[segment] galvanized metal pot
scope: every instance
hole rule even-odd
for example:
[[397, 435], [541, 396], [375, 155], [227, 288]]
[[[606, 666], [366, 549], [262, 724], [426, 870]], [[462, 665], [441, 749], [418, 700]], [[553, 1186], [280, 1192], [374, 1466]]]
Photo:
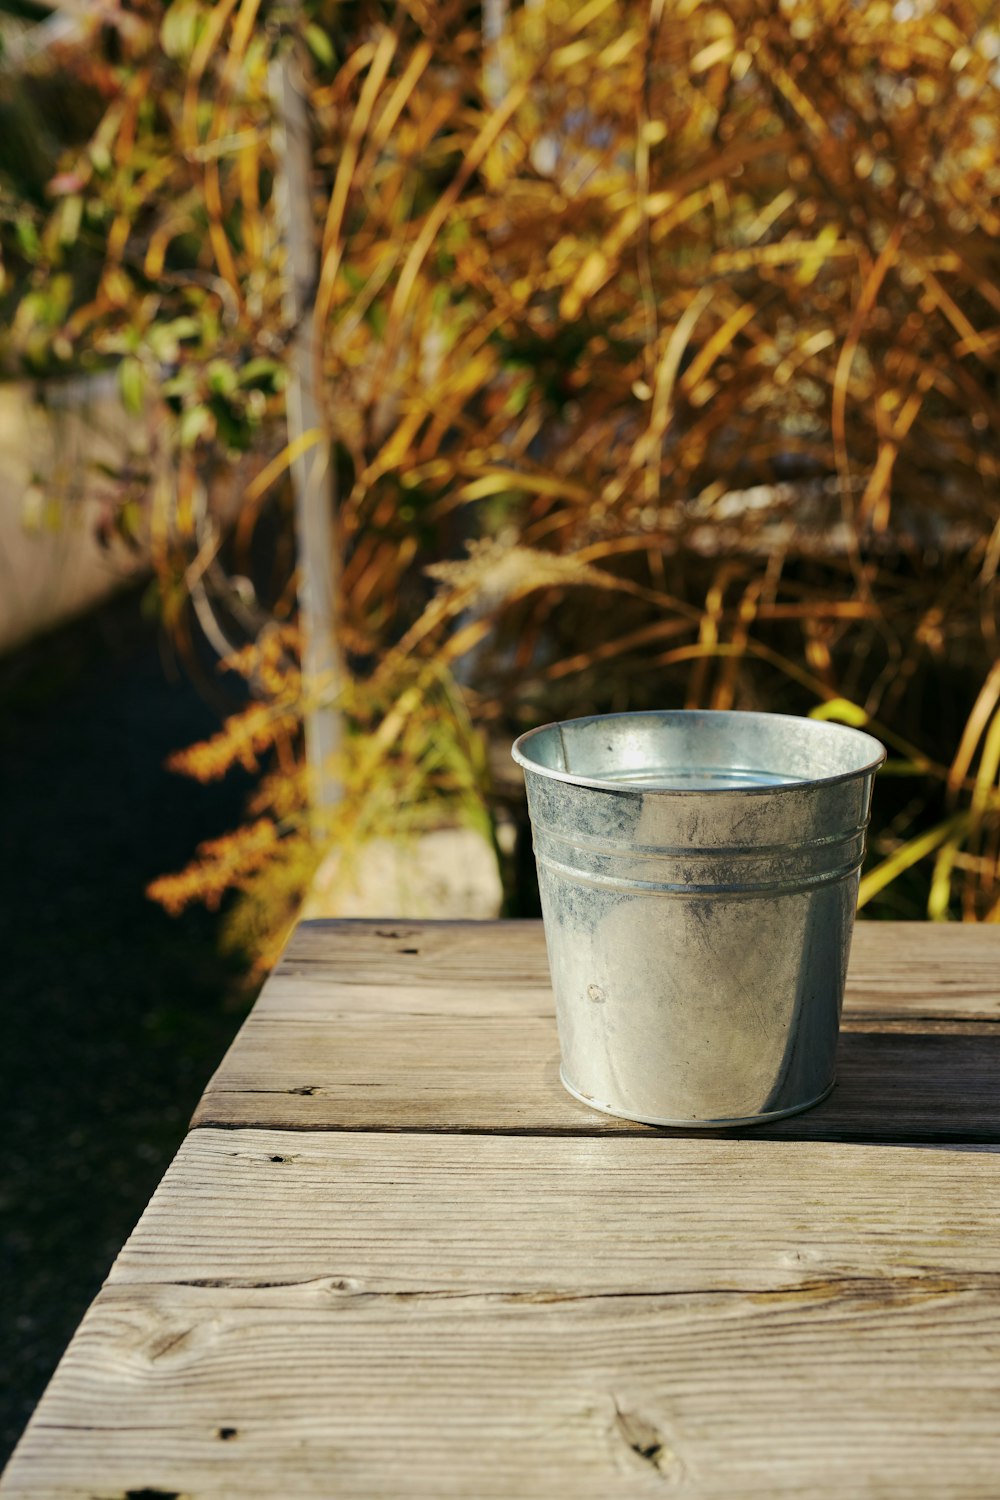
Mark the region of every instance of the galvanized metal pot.
[[874, 776], [886, 753], [878, 740], [856, 730], [807, 719], [761, 713], [666, 711], [590, 717], [542, 726], [518, 738], [511, 753], [525, 771], [548, 952], [556, 1000], [564, 1084], [579, 1100], [608, 1113], [657, 1125], [718, 1127], [767, 1121], [811, 1107], [833, 1087], [837, 1036]]

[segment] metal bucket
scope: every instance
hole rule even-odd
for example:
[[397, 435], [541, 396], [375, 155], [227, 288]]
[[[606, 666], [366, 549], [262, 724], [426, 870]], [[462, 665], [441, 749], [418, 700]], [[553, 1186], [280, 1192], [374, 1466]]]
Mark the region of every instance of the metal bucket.
[[518, 738], [511, 752], [525, 773], [549, 960], [556, 999], [564, 1085], [576, 1098], [607, 1113], [662, 1126], [717, 1127], [763, 1122], [804, 1110], [824, 1099], [832, 1087], [841, 1007], [875, 772], [886, 755], [881, 743], [860, 731], [813, 720], [765, 713], [666, 711], [590, 717], [542, 726]]

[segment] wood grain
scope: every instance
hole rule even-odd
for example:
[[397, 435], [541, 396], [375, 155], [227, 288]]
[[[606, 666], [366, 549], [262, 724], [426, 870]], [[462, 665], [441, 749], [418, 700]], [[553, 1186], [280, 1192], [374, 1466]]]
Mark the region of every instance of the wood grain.
[[[393, 1018], [340, 1016], [332, 1025], [263, 1019], [244, 1030], [196, 1109], [194, 1125], [304, 1129], [556, 1132], [596, 1135], [649, 1133], [654, 1129], [597, 1113], [571, 1098], [558, 1081], [558, 1040], [553, 1020], [451, 1020], [439, 1017]], [[774, 1139], [1000, 1141], [1000, 1036], [902, 1035], [845, 1032], [840, 1040], [837, 1088], [826, 1102], [805, 1114], [735, 1133]]]
[[656, 1131], [594, 1114], [562, 1092], [541, 924], [309, 923], [301, 928], [206, 1094], [189, 1135], [59, 1368], [0, 1485], [5, 1500], [167, 1500], [278, 1496], [551, 1500], [677, 1495], [682, 1500], [896, 1500], [995, 1500], [1000, 1469], [1000, 929], [860, 925], [852, 957], [838, 1090], [812, 1113], [734, 1138]]
[[477, 1297], [459, 1301], [356, 1299], [308, 1286], [267, 1290], [116, 1288], [100, 1295], [11, 1467], [3, 1492], [9, 1500], [144, 1497], [336, 1497], [340, 1500], [464, 1497], [468, 1500], [634, 1500], [671, 1494], [686, 1500], [845, 1500], [995, 1500], [1000, 1460], [1000, 1373], [994, 1351], [1000, 1343], [1000, 1307], [969, 1285], [913, 1296], [868, 1287], [834, 1297], [745, 1296], [607, 1298], [518, 1304]]
[[[598, 1135], [646, 1132], [647, 1128], [594, 1113], [569, 1097], [559, 1085], [557, 1040], [541, 924], [319, 922], [302, 924], [244, 1028], [208, 1087], [193, 1120], [196, 1125], [309, 1129], [558, 1131]], [[1000, 994], [1000, 928], [874, 923], [858, 925], [848, 985], [836, 1091], [826, 1103], [805, 1115], [753, 1130], [778, 1139], [1000, 1141], [1000, 1028], [995, 1021]]]
[[[550, 1014], [552, 1002], [542, 924], [538, 921], [389, 923], [361, 921], [310, 921], [299, 925], [257, 1005], [265, 1010], [278, 1005], [285, 1013], [333, 1012], [358, 1006], [397, 1013], [413, 1005], [422, 1012], [444, 1008], [451, 1014], [475, 1007], [477, 1014]], [[1000, 925], [858, 922], [855, 929], [844, 1014], [858, 1018], [1000, 1020]]]
[[114, 1266], [109, 1282], [220, 1282], [329, 1281], [357, 1292], [664, 1293], [731, 1289], [774, 1291], [813, 1283], [995, 1273], [1000, 1290], [1000, 1162], [993, 1156], [835, 1144], [607, 1137], [602, 1139], [205, 1130], [190, 1134]]
[[333, 985], [358, 977], [366, 986], [393, 987], [409, 985], [482, 989], [494, 985], [502, 978], [504, 990], [536, 987], [549, 981], [541, 921], [509, 921], [490, 923], [467, 921], [439, 921], [384, 922], [362, 919], [348, 921], [319, 919], [298, 924], [272, 978], [277, 980], [305, 978], [312, 984]]
[[873, 1497], [993, 1497], [1000, 1464], [1000, 1206], [995, 1158], [928, 1151], [778, 1143], [311, 1135], [200, 1130], [190, 1137], [72, 1344], [6, 1476], [5, 1497], [239, 1496], [408, 1497], [637, 1497], [670, 1491], [689, 1500]]
[[855, 928], [845, 1001], [845, 1017], [849, 1020], [869, 1017], [880, 1023], [891, 1019], [1000, 1020], [1000, 924], [890, 923], [860, 921]]

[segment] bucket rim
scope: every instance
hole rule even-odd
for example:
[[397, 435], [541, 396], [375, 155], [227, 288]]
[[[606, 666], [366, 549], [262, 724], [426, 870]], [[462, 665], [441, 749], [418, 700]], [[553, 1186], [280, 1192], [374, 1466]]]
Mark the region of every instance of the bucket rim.
[[[692, 798], [730, 796], [745, 797], [763, 795], [770, 797], [822, 787], [832, 787], [876, 772], [887, 758], [887, 749], [876, 737], [860, 729], [826, 720], [814, 720], [807, 716], [748, 710], [653, 709], [577, 716], [571, 719], [549, 721], [524, 732], [515, 739], [511, 748], [511, 757], [523, 769], [546, 779], [616, 794]], [[782, 721], [798, 725], [809, 722], [820, 731], [849, 736], [870, 746], [869, 759], [853, 769], [843, 772], [776, 783], [694, 788], [660, 787], [581, 775], [541, 765], [524, 753], [527, 743], [547, 731], [568, 726], [599, 722], [660, 719], [677, 720], [687, 718], [734, 720]]]

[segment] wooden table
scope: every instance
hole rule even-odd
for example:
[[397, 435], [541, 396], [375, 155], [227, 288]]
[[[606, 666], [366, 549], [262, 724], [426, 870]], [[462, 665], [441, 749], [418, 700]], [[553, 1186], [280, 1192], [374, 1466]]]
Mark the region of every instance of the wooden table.
[[542, 936], [539, 924], [305, 923], [199, 1104], [192, 1129], [68, 1350], [7, 1471], [3, 1495], [155, 1500], [181, 1496], [466, 1497], [786, 1497], [899, 1500], [1000, 1496], [1000, 991], [1000, 928], [861, 924], [854, 943], [838, 1089], [814, 1112], [755, 1131], [708, 1136], [651, 1130], [590, 1112], [562, 1091]]

